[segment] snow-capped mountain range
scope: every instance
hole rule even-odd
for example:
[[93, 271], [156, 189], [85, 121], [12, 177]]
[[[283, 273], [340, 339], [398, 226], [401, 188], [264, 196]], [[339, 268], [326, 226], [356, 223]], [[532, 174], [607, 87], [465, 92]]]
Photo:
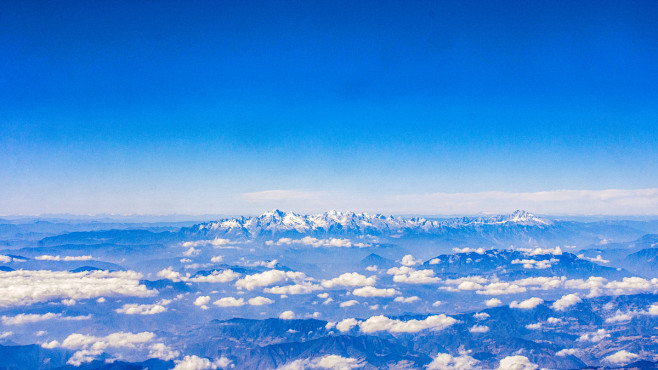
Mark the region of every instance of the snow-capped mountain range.
[[442, 219], [430, 219], [419, 217], [412, 218], [388, 216], [380, 214], [372, 215], [365, 213], [330, 211], [321, 214], [305, 215], [275, 210], [252, 217], [231, 218], [197, 225], [188, 230], [193, 233], [197, 233], [220, 236], [224, 235], [233, 236], [256, 237], [266, 235], [294, 233], [305, 234], [315, 234], [320, 233], [354, 235], [389, 235], [412, 234], [432, 234], [449, 229], [484, 226], [513, 226], [546, 227], [554, 224], [551, 220], [538, 217], [528, 212], [518, 210], [510, 214], [502, 215], [475, 217], [465, 217]]

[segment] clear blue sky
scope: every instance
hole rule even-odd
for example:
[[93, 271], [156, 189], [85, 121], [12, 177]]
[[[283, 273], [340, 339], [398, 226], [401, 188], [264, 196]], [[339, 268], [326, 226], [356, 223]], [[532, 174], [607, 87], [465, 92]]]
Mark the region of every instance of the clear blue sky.
[[[0, 19], [0, 214], [77, 213], [251, 213], [274, 207], [287, 207], [302, 211], [352, 207], [371, 211], [441, 213], [474, 212], [466, 205], [443, 210], [441, 201], [424, 208], [407, 204], [399, 197], [481, 192], [528, 193], [559, 190], [650, 189], [658, 188], [658, 3], [654, 1], [239, 1], [95, 1], [59, 2], [3, 1]], [[477, 207], [483, 211], [504, 211], [482, 199]], [[584, 208], [569, 213], [599, 213]], [[633, 199], [639, 205], [657, 200]]]

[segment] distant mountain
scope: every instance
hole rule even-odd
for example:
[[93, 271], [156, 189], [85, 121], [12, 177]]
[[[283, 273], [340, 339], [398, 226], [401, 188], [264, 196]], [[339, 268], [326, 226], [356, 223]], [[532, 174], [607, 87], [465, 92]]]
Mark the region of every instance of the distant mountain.
[[526, 252], [515, 250], [500, 250], [495, 249], [484, 251], [451, 254], [438, 256], [427, 261], [423, 264], [423, 268], [433, 269], [438, 275], [447, 276], [488, 275], [495, 274], [499, 277], [505, 277], [513, 280], [533, 276], [566, 276], [572, 278], [587, 278], [591, 276], [600, 276], [610, 279], [616, 279], [631, 276], [629, 272], [615, 268], [600, 265], [578, 257], [574, 254], [560, 251], [556, 254], [550, 253], [533, 255], [533, 252]]
[[286, 212], [275, 210], [255, 217], [245, 217], [225, 219], [219, 221], [200, 224], [182, 230], [192, 235], [200, 234], [230, 237], [246, 237], [250, 238], [288, 234], [331, 235], [394, 235], [417, 234], [432, 234], [439, 233], [446, 229], [450, 229], [488, 225], [513, 225], [539, 227], [546, 227], [552, 225], [553, 221], [538, 217], [525, 211], [516, 211], [512, 214], [483, 217], [466, 217], [437, 220], [422, 218], [410, 218], [387, 216], [381, 214], [371, 215], [364, 213], [330, 211], [321, 214], [311, 215], [301, 215], [291, 212]]

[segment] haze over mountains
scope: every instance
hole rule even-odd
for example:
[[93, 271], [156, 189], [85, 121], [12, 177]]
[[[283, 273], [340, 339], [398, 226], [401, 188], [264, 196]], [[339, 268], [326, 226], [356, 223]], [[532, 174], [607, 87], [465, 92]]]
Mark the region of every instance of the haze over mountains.
[[658, 361], [658, 280], [654, 261], [658, 252], [658, 222], [615, 219], [584, 222], [539, 217], [523, 210], [496, 216], [435, 219], [333, 211], [311, 216], [276, 210], [252, 217], [240, 217], [200, 223], [131, 223], [49, 220], [1, 221], [0, 230], [0, 316], [0, 364], [8, 369], [116, 369], [315, 368], [554, 369], [655, 367]]

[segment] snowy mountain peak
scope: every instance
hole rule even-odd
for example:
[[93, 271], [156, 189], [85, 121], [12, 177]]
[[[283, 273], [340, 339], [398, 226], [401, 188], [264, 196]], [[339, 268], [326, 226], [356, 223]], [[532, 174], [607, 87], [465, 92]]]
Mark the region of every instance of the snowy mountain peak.
[[210, 233], [219, 236], [255, 237], [264, 235], [299, 234], [363, 235], [367, 235], [434, 234], [442, 233], [449, 229], [458, 229], [478, 227], [486, 225], [544, 227], [552, 224], [551, 220], [538, 217], [529, 212], [518, 210], [510, 214], [484, 217], [466, 217], [437, 220], [416, 217], [412, 218], [385, 216], [380, 214], [372, 215], [365, 213], [345, 212], [332, 210], [324, 213], [312, 215], [302, 215], [291, 212], [286, 212], [276, 209], [254, 217], [245, 217], [228, 219], [202, 224], [196, 227], [198, 231]]

